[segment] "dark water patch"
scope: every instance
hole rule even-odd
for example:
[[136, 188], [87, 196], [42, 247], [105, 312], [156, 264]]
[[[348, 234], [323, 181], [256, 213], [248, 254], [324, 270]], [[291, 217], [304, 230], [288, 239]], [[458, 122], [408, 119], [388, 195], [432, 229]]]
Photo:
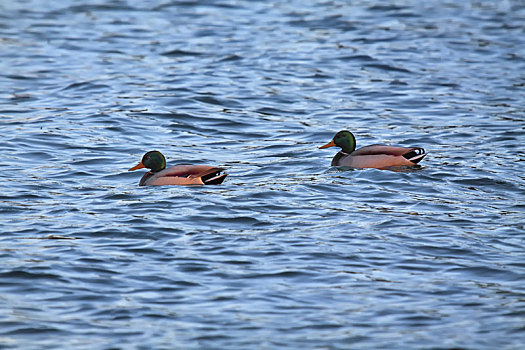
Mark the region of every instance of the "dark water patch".
[[351, 61], [368, 62], [372, 62], [376, 61], [373, 57], [366, 55], [361, 55], [355, 54], [357, 55], [354, 55], [342, 56], [338, 58], [344, 61]]
[[366, 9], [370, 11], [385, 12], [390, 12], [392, 11], [397, 13], [398, 12], [404, 10], [410, 9], [411, 8], [406, 6], [392, 5], [388, 4], [386, 5], [376, 5], [370, 6]]
[[510, 271], [506, 271], [502, 269], [498, 269], [482, 266], [478, 266], [476, 267], [459, 267], [450, 269], [449, 272], [453, 273], [459, 273], [464, 274], [468, 276], [474, 280], [482, 279], [490, 279], [497, 278], [498, 280], [515, 281], [522, 278], [522, 277]]
[[7, 77], [5, 78], [16, 80], [28, 80], [37, 79], [37, 76], [27, 75], [23, 75], [9, 74], [4, 76]]
[[195, 56], [199, 56], [203, 55], [202, 53], [198, 52], [189, 51], [180, 49], [173, 49], [173, 50], [162, 53], [162, 55], [166, 56], [175, 57], [187, 57], [187, 56], [191, 57]]
[[102, 84], [98, 84], [91, 82], [80, 82], [76, 83], [73, 83], [62, 89], [65, 90], [77, 90], [84, 91], [95, 90], [106, 89], [110, 87], [107, 85]]
[[0, 276], [4, 279], [2, 283], [13, 283], [18, 280], [37, 279], [63, 280], [61, 276], [49, 273], [40, 273], [42, 272], [35, 273], [22, 270], [12, 270], [8, 272], [4, 272], [0, 273]]
[[412, 73], [411, 71], [407, 69], [386, 64], [369, 63], [365, 65], [365, 67], [378, 69], [388, 71], [397, 72], [408, 73]]
[[304, 271], [295, 270], [297, 271], [290, 270], [286, 270], [288, 271], [282, 271], [270, 273], [254, 274], [248, 274], [242, 277], [245, 278], [254, 278], [259, 279], [264, 278], [262, 279], [269, 278], [269, 279], [276, 278], [294, 278], [298, 277], [299, 278], [305, 276], [311, 275], [312, 274]]
[[58, 240], [72, 240], [79, 239], [78, 237], [74, 237], [58, 235], [47, 235], [49, 236], [37, 237], [27, 237], [24, 239], [41, 239]]
[[5, 332], [6, 335], [36, 335], [41, 334], [39, 335], [50, 333], [54, 333], [58, 332], [62, 333], [62, 330], [58, 328], [46, 326], [41, 326], [39, 327], [18, 327], [15, 329]]
[[499, 193], [502, 191], [508, 191], [521, 193], [525, 192], [515, 184], [511, 182], [503, 180], [486, 177], [484, 178], [478, 178], [456, 179], [452, 180], [453, 182], [461, 185], [466, 186], [472, 189], [479, 190], [489, 189], [495, 191]]
[[222, 262], [226, 264], [239, 265], [249, 265], [253, 264], [253, 262], [247, 261], [230, 260], [226, 261], [224, 261]]
[[228, 55], [220, 59], [219, 62], [225, 62], [238, 61], [243, 59], [243, 57], [239, 55], [235, 54], [230, 54], [232, 55]]
[[239, 103], [231, 99], [225, 100], [227, 99], [219, 99], [213, 96], [209, 95], [200, 95], [192, 97], [193, 100], [208, 104], [222, 106], [230, 108], [237, 108], [241, 106]]
[[311, 30], [336, 29], [344, 32], [353, 31], [357, 29], [355, 23], [347, 20], [342, 16], [338, 14], [335, 15], [325, 16], [321, 18], [311, 19], [296, 19], [289, 21], [290, 25], [299, 27], [303, 27], [307, 28]]

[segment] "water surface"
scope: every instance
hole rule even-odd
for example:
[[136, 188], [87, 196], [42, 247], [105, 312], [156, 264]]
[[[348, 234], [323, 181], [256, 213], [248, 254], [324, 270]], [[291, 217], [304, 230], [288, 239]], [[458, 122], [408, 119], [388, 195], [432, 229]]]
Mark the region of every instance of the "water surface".
[[[298, 348], [329, 349], [517, 349], [524, 346], [524, 202], [525, 8], [520, 1], [415, 2], [331, 1], [66, 1], [56, 2], [30, 0], [0, 4], [0, 114], [2, 183], [0, 187], [0, 349], [294, 349]], [[335, 151], [317, 149], [342, 128], [355, 133], [358, 146], [376, 143], [423, 147], [430, 153], [418, 169], [395, 171], [338, 169], [328, 166]], [[170, 162], [222, 165], [230, 174], [222, 186], [139, 188], [140, 172], [127, 172], [146, 151], [160, 149]]]

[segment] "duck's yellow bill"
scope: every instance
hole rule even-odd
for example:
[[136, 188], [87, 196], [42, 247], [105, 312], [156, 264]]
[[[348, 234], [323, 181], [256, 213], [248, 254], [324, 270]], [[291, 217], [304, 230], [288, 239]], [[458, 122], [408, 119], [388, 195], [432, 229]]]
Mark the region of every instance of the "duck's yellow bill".
[[330, 142], [324, 145], [319, 147], [321, 149], [323, 149], [336, 146], [335, 142], [332, 139]]
[[136, 170], [138, 169], [145, 168], [145, 167], [142, 163], [141, 161], [140, 163], [133, 167], [127, 170], [130, 171]]

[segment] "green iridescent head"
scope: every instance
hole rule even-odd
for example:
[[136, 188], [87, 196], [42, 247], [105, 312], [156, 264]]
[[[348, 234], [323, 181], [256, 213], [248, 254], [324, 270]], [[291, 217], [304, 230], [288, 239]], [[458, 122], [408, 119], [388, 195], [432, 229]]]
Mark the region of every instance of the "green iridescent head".
[[156, 151], [150, 151], [145, 154], [142, 159], [140, 163], [134, 167], [130, 168], [129, 171], [138, 170], [136, 169], [146, 168], [151, 169], [152, 172], [158, 172], [166, 168], [166, 160], [164, 156], [161, 152], [154, 150]]
[[354, 136], [351, 132], [346, 130], [342, 130], [337, 133], [330, 142], [320, 147], [322, 149], [330, 147], [337, 146], [341, 148], [343, 152], [350, 154], [355, 150], [356, 145], [356, 141]]

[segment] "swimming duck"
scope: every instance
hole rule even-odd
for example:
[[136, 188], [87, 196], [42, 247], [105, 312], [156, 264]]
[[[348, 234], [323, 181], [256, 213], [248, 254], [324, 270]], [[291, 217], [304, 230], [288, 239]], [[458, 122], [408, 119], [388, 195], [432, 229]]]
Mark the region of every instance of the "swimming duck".
[[166, 168], [166, 160], [163, 154], [158, 151], [150, 151], [145, 154], [139, 164], [129, 169], [131, 171], [143, 168], [152, 169], [142, 177], [139, 183], [140, 186], [175, 185], [202, 185], [221, 184], [227, 175], [222, 168], [205, 165], [178, 165]]
[[343, 130], [338, 132], [330, 142], [318, 148], [324, 149], [335, 146], [339, 146], [342, 150], [337, 153], [332, 160], [331, 166], [347, 166], [357, 168], [374, 168], [381, 169], [398, 166], [414, 166], [424, 158], [427, 154], [423, 148], [417, 147], [399, 147], [384, 145], [372, 145], [362, 147], [356, 150], [356, 141], [354, 135], [349, 131]]

